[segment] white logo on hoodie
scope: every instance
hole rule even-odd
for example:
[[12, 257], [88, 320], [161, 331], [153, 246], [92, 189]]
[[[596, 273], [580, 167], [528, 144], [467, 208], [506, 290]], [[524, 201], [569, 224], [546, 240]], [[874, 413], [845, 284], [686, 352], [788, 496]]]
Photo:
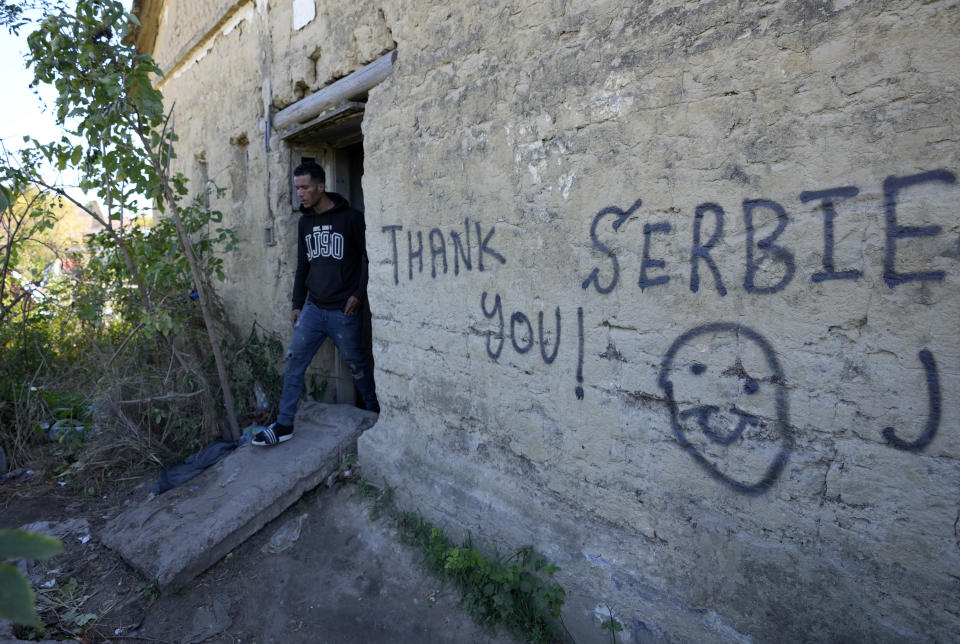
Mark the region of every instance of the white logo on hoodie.
[[343, 236], [339, 233], [331, 232], [332, 226], [328, 225], [314, 227], [313, 232], [305, 237], [307, 249], [307, 257], [308, 261], [312, 260], [319, 257], [332, 257], [338, 260], [342, 260], [343, 256], [344, 242]]

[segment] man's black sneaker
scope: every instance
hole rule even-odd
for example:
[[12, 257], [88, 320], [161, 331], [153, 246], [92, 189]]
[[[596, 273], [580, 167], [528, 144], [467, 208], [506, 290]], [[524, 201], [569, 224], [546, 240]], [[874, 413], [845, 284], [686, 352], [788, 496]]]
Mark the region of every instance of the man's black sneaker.
[[293, 435], [293, 427], [274, 422], [270, 426], [259, 432], [252, 439], [251, 444], [257, 446], [273, 446], [291, 439]]

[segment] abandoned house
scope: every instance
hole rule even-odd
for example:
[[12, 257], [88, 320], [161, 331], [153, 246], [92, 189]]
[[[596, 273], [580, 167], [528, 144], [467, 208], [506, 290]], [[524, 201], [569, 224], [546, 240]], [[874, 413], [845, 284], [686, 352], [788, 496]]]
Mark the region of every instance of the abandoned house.
[[[612, 614], [624, 627], [617, 641], [948, 641], [960, 631], [960, 199], [960, 13], [954, 0], [646, 1], [572, 0], [139, 0], [137, 45], [165, 70], [159, 82], [180, 136], [178, 165], [195, 187], [210, 182], [226, 190], [214, 202], [240, 237], [240, 249], [224, 257], [230, 280], [218, 287], [232, 320], [242, 328], [256, 322], [288, 339], [297, 211], [290, 171], [304, 159], [316, 159], [328, 170], [327, 186], [365, 212], [370, 270], [369, 303], [381, 416], [358, 444], [365, 476], [389, 483], [405, 507], [502, 551], [530, 544], [562, 568], [557, 577], [568, 592], [563, 619], [578, 642], [610, 641], [600, 624]], [[313, 362], [331, 401], [351, 402], [353, 386], [328, 345]]]

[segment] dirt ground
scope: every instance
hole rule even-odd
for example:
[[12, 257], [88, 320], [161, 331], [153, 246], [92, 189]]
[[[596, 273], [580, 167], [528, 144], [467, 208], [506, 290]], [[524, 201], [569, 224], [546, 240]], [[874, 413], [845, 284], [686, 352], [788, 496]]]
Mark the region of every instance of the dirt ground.
[[90, 642], [174, 642], [407, 643], [513, 643], [510, 634], [481, 628], [459, 607], [457, 593], [425, 571], [416, 552], [399, 542], [388, 518], [371, 519], [369, 503], [352, 483], [339, 483], [314, 490], [230, 554], [186, 586], [161, 593], [101, 544], [97, 536], [103, 525], [129, 504], [145, 500], [154, 479], [153, 475], [112, 485], [96, 497], [84, 496], [37, 473], [0, 485], [0, 528], [31, 526], [56, 534], [63, 540], [65, 552], [51, 560], [30, 564], [25, 571], [36, 587], [40, 607], [57, 607], [41, 614], [49, 627], [42, 635], [0, 624], [0, 642], [11, 636]]

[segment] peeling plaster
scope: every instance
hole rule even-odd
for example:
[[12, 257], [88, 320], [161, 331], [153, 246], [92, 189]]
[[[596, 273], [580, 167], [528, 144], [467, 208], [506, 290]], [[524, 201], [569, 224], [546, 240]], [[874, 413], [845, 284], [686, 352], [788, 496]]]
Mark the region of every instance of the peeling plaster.
[[211, 34], [195, 48], [196, 54], [186, 57], [183, 63], [178, 66], [172, 74], [168, 74], [160, 86], [172, 79], [176, 79], [201, 61], [212, 51], [214, 43], [217, 37], [228, 35], [245, 21], [253, 18], [254, 8], [253, 3], [249, 3], [234, 14], [218, 31]]

